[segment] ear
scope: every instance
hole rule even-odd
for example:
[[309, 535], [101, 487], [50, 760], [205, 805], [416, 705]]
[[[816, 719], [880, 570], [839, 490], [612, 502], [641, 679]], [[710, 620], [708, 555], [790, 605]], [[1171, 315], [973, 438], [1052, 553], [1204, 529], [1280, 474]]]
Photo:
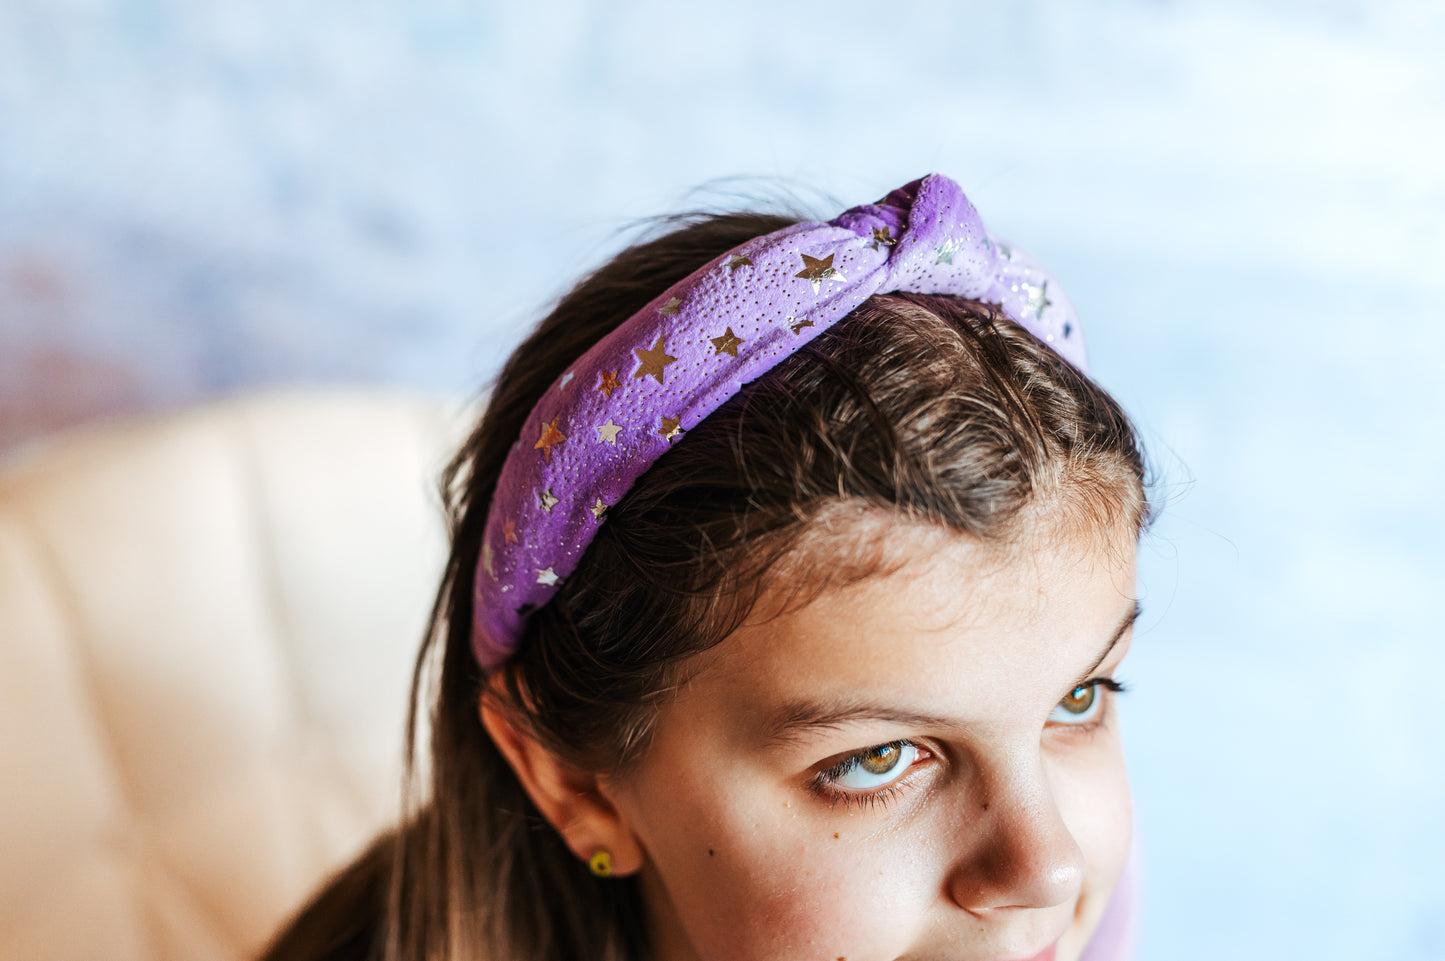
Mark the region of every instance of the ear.
[[641, 869], [644, 857], [643, 848], [612, 802], [599, 774], [578, 767], [554, 754], [497, 707], [495, 696], [501, 694], [501, 670], [490, 678], [479, 705], [482, 724], [511, 767], [530, 799], [577, 857], [586, 863], [599, 848], [611, 853], [613, 875], [626, 875]]

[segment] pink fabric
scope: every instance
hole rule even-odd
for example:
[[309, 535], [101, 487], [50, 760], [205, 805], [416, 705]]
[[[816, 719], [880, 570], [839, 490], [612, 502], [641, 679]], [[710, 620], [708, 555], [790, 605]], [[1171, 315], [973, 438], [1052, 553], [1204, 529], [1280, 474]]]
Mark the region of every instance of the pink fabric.
[[1142, 880], [1142, 863], [1137, 837], [1132, 845], [1128, 861], [1099, 925], [1082, 953], [1080, 961], [1128, 961], [1133, 957], [1140, 907]]

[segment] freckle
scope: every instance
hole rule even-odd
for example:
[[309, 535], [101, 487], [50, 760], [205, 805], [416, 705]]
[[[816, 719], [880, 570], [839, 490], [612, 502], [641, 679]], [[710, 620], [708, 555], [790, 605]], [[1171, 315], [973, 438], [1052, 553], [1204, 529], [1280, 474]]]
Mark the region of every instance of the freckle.
[[710, 857], [715, 855], [715, 851], [714, 849], [710, 849], [709, 848], [708, 853]]
[[833, 839], [838, 839], [841, 835], [837, 832], [836, 831], [833, 835]]
[[988, 802], [984, 802], [982, 806], [982, 810], [986, 811], [990, 808]]

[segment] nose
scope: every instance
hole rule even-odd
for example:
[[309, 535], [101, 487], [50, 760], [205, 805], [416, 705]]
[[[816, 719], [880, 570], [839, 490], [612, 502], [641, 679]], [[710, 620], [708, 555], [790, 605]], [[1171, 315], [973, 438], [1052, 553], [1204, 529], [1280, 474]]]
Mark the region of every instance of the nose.
[[974, 801], [965, 833], [973, 839], [951, 871], [947, 881], [949, 896], [957, 905], [978, 916], [1003, 908], [1042, 908], [1069, 902], [1077, 897], [1084, 878], [1084, 862], [1081, 849], [1065, 823], [1049, 785], [1035, 758], [1032, 771], [1002, 773], [980, 786], [982, 797]]

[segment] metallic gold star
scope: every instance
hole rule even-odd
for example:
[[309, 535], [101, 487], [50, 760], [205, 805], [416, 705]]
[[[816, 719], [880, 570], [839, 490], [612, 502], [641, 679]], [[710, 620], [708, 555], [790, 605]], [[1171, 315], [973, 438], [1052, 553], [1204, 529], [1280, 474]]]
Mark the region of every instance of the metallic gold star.
[[885, 226], [872, 228], [872, 239], [869, 244], [870, 248], [875, 250], [879, 249], [879, 245], [892, 246], [896, 244], [897, 240], [891, 236], [890, 227]]
[[559, 580], [553, 568], [549, 566], [548, 568], [537, 570], [537, 574], [536, 583], [548, 586], [556, 586]]
[[598, 497], [595, 504], [590, 508], [595, 520], [600, 522], [608, 509], [608, 505], [604, 504], [600, 497]]
[[943, 244], [936, 248], [937, 257], [936, 264], [953, 264], [953, 257], [959, 246], [956, 238], [948, 238]]
[[665, 383], [664, 376], [666, 366], [671, 363], [676, 362], [678, 358], [665, 353], [664, 335], [660, 335], [651, 349], [647, 350], [634, 349], [641, 366], [633, 373], [634, 378], [650, 375], [654, 377], [660, 385]]
[[803, 328], [814, 326], [814, 322], [809, 319], [804, 319], [799, 321], [792, 321], [790, 328], [794, 334], [800, 334]]
[[610, 399], [614, 390], [618, 389], [621, 385], [616, 371], [605, 371], [601, 373], [602, 382], [597, 389]]
[[605, 442], [615, 447], [617, 434], [624, 428], [613, 423], [610, 417], [604, 425], [600, 425], [596, 427], [599, 434], [599, 442]]
[[681, 302], [680, 298], [676, 297], [671, 297], [663, 306], [659, 308], [659, 313], [663, 315], [675, 315], [679, 313]]
[[516, 521], [508, 518], [503, 525], [504, 544], [516, 544], [518, 540], [516, 532]]
[[663, 416], [661, 419], [662, 425], [658, 432], [662, 436], [671, 441], [678, 435], [685, 432], [680, 426], [680, 418]]
[[1036, 317], [1041, 319], [1044, 310], [1053, 304], [1046, 296], [1047, 280], [1042, 285], [1022, 284], [1023, 289], [1028, 297], [1028, 308], [1036, 311]]
[[561, 432], [557, 426], [559, 418], [554, 418], [551, 422], [544, 425], [541, 435], [533, 449], [543, 449], [545, 459], [549, 464], [551, 448], [567, 440], [566, 435]]
[[738, 345], [745, 343], [743, 339], [737, 337], [728, 325], [724, 334], [710, 339], [715, 348], [718, 355], [727, 354], [736, 358]]
[[494, 557], [493, 550], [490, 543], [484, 542], [481, 559], [483, 568], [487, 574], [495, 579], [494, 562]]
[[742, 255], [733, 255], [726, 266], [730, 269], [735, 269], [742, 266], [753, 266], [754, 264], [749, 257]]
[[834, 254], [830, 254], [826, 258], [818, 259], [805, 254], [800, 254], [806, 269], [793, 276], [811, 281], [814, 293], [819, 293], [823, 280], [845, 280], [846, 278], [839, 270], [833, 267]]
[[549, 514], [553, 508], [560, 500], [553, 494], [550, 489], [545, 489], [539, 493], [539, 505], [542, 510]]

